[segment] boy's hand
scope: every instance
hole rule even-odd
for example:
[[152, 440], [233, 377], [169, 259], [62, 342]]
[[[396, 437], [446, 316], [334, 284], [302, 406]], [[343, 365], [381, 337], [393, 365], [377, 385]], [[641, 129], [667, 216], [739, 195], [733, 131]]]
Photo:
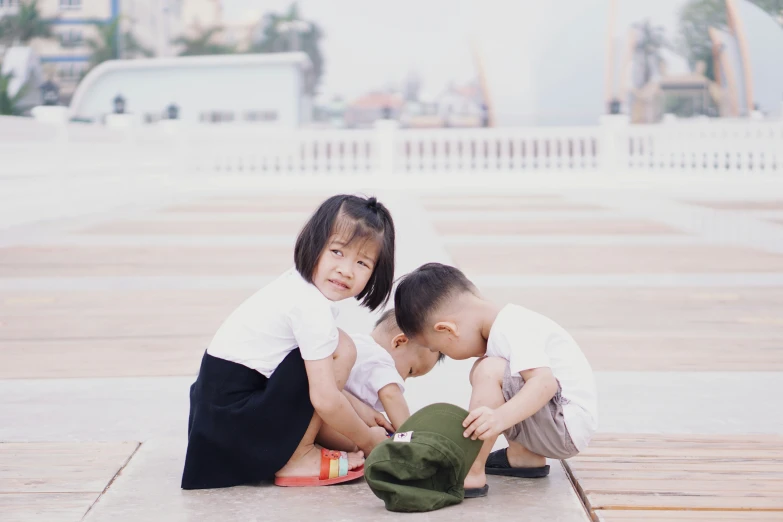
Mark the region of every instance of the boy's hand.
[[463, 425], [466, 429], [463, 435], [467, 438], [485, 440], [499, 436], [506, 428], [502, 419], [497, 410], [484, 406], [472, 410], [463, 422]]
[[370, 428], [379, 426], [390, 432], [394, 432], [394, 429], [391, 424], [382, 413], [379, 412], [357, 399], [350, 402], [359, 416]]
[[369, 417], [368, 426], [372, 427], [377, 426], [383, 428], [386, 432], [391, 433], [395, 431], [392, 425], [386, 418], [383, 414], [369, 407], [371, 417]]

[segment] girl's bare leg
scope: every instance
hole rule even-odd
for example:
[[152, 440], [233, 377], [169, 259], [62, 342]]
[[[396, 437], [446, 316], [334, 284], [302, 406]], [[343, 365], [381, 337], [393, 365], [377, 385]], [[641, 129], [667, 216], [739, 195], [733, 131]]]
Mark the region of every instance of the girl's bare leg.
[[[319, 474], [321, 458], [320, 447], [315, 444], [316, 439], [327, 448], [344, 451], [348, 450], [334, 446], [330, 443], [335, 442], [340, 444], [340, 440], [333, 435], [338, 435], [343, 438], [342, 445], [347, 441], [353, 443], [334, 430], [324, 425], [319, 416], [315, 413], [302, 440], [286, 465], [275, 474], [280, 477], [315, 476]], [[342, 390], [355, 361], [356, 357], [356, 350], [353, 341], [340, 329], [338, 346], [333, 355], [336, 382], [339, 389]], [[362, 452], [351, 451], [348, 455], [349, 469], [354, 469], [362, 465], [364, 461]]]

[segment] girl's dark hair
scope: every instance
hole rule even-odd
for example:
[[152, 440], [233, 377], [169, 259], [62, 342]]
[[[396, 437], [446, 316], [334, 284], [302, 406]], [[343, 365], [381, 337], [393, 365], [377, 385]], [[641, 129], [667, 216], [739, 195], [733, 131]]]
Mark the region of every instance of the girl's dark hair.
[[379, 241], [380, 248], [373, 272], [366, 286], [355, 298], [368, 308], [374, 310], [388, 301], [392, 289], [395, 265], [395, 231], [393, 221], [388, 209], [374, 197], [366, 198], [350, 195], [335, 195], [324, 201], [307, 222], [297, 238], [294, 251], [295, 267], [305, 280], [311, 283], [318, 262], [331, 236], [338, 230], [345, 231], [348, 245], [356, 239], [374, 239]]

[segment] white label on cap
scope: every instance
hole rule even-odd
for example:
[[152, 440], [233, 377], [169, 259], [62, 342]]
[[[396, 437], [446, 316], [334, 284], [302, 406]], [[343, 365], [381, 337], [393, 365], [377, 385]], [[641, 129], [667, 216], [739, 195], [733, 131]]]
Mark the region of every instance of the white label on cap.
[[393, 440], [397, 442], [402, 442], [409, 443], [411, 440], [413, 432], [411, 431], [407, 432], [395, 433]]

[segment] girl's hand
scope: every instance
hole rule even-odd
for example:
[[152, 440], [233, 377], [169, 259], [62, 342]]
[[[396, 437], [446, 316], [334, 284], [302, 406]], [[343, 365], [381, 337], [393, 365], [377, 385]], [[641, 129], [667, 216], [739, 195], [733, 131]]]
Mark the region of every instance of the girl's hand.
[[503, 421], [497, 410], [484, 406], [472, 410], [462, 424], [466, 429], [463, 435], [467, 438], [485, 440], [499, 436], [505, 429]]
[[374, 448], [376, 446], [382, 442], [388, 439], [388, 435], [386, 429], [380, 426], [370, 427], [370, 438], [367, 447], [359, 447], [364, 453], [365, 456], [368, 456]]

